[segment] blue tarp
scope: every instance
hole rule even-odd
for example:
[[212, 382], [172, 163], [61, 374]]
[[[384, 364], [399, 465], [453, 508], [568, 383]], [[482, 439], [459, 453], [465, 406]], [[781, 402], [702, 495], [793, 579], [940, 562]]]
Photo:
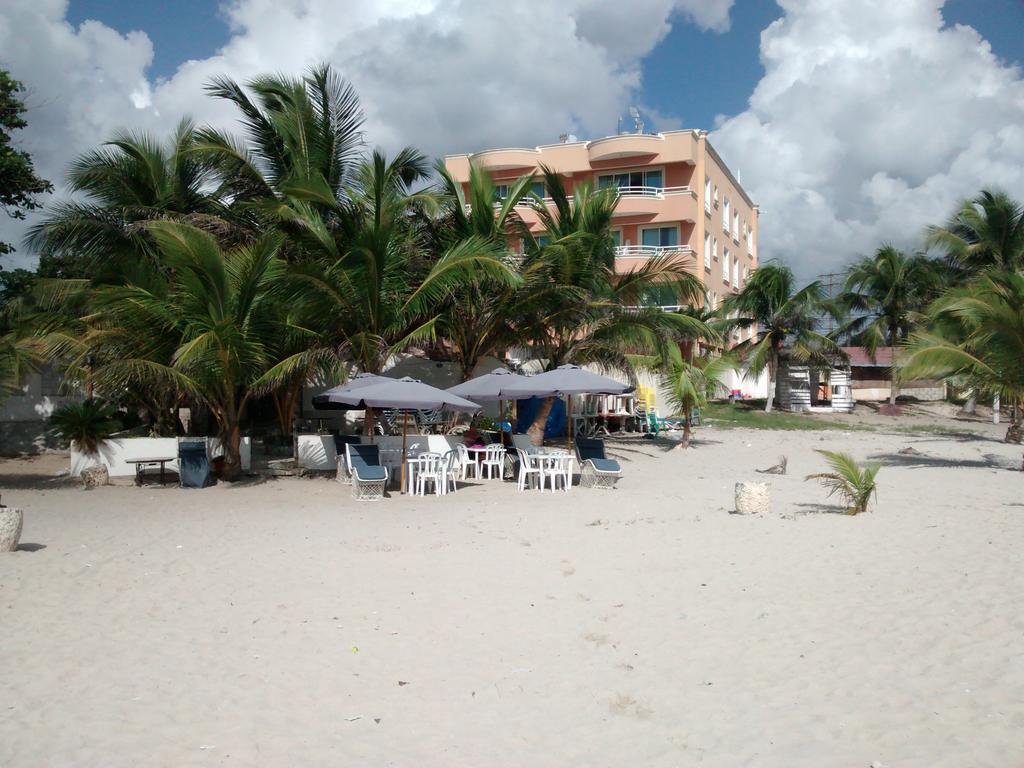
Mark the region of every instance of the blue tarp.
[[[548, 416], [544, 434], [545, 440], [566, 435], [566, 415], [565, 402], [561, 399], [556, 399]], [[517, 433], [525, 433], [531, 424], [542, 400], [534, 397], [517, 401]]]

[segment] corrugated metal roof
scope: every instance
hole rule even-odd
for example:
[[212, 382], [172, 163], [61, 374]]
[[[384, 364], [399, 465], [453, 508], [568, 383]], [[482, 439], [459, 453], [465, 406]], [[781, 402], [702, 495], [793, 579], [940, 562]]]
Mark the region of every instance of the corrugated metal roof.
[[893, 347], [881, 347], [877, 348], [873, 359], [863, 347], [842, 347], [843, 351], [848, 355], [851, 367], [880, 367], [891, 368], [893, 364]]

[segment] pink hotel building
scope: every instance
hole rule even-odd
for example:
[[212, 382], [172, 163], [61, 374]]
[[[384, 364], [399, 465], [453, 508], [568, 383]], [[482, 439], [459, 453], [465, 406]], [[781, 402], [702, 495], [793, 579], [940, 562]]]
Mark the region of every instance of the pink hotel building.
[[[445, 164], [453, 179], [467, 187], [471, 163], [491, 174], [500, 195], [504, 186], [527, 173], [539, 174], [534, 191], [546, 197], [539, 166], [544, 165], [560, 173], [571, 196], [573, 184], [588, 182], [595, 188], [610, 186], [618, 188], [614, 230], [618, 270], [624, 272], [655, 254], [674, 253], [688, 258], [693, 272], [703, 281], [710, 305], [716, 307], [725, 295], [740, 290], [757, 264], [758, 209], [708, 141], [706, 131], [684, 130], [652, 134], [628, 133], [590, 141], [570, 141], [528, 149], [498, 149], [445, 157]], [[516, 210], [535, 235], [544, 235], [536, 213], [524, 204]]]

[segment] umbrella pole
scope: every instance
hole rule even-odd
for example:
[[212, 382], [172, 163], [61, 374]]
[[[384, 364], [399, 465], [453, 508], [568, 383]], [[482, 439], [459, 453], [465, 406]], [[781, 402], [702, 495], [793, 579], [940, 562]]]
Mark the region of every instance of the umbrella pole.
[[572, 394], [566, 394], [567, 404], [567, 447], [570, 451], [572, 448], [572, 434], [573, 430], [572, 411]]
[[400, 489], [400, 493], [406, 493], [406, 461], [407, 425], [407, 419], [408, 415], [407, 411], [403, 411], [403, 431], [401, 468]]

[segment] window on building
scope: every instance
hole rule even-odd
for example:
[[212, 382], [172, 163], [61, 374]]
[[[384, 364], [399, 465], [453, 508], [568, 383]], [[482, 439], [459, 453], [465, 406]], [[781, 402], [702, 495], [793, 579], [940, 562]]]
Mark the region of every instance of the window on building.
[[718, 242], [717, 237], [713, 239], [712, 252], [712, 256], [714, 260], [718, 261]]
[[734, 240], [738, 243], [739, 241], [739, 216], [738, 212], [734, 209], [733, 213], [732, 226], [732, 235]]
[[545, 185], [543, 181], [536, 181], [531, 184], [531, 192], [536, 195], [542, 198], [546, 198], [546, 189]]
[[535, 236], [535, 240], [539, 248], [545, 247], [550, 244], [551, 240], [550, 236], [546, 234], [543, 234]]
[[705, 269], [710, 270], [711, 266], [711, 235], [706, 233], [704, 241], [704, 247], [703, 260]]
[[726, 247], [723, 252], [722, 269], [722, 277], [724, 282], [728, 283], [730, 278], [730, 250]]
[[746, 244], [748, 253], [752, 253], [753, 247], [753, 241], [752, 228], [747, 224], [746, 235]]
[[712, 195], [711, 188], [711, 182], [709, 177], [705, 177], [704, 190], [704, 206], [707, 213], [711, 213], [711, 203], [712, 205], [711, 196]]
[[709, 309], [713, 310], [717, 309], [718, 303], [718, 297], [716, 291], [710, 291], [707, 298]]
[[717, 186], [715, 185], [713, 195], [713, 202], [715, 207], [717, 208], [719, 203], [719, 191]]
[[729, 223], [731, 212], [731, 205], [728, 196], [724, 197], [723, 218], [723, 229], [727, 234], [729, 231]]
[[642, 170], [598, 175], [598, 188], [616, 187], [620, 189], [627, 188], [642, 188], [647, 187], [657, 189], [663, 189], [663, 170]]
[[738, 257], [734, 257], [732, 267], [732, 283], [734, 287], [739, 288], [739, 261]]
[[496, 200], [499, 201], [504, 200], [508, 195], [510, 191], [510, 185], [506, 184], [494, 184], [494, 195]]
[[611, 234], [615, 247], [620, 247], [622, 244], [622, 229], [612, 229]]
[[641, 237], [641, 243], [643, 246], [666, 247], [678, 246], [678, 229], [675, 227], [661, 227], [659, 228], [646, 228], [642, 230]]
[[679, 299], [678, 294], [672, 286], [668, 285], [655, 285], [644, 291], [642, 298], [643, 306], [669, 308], [675, 308], [679, 306]]

